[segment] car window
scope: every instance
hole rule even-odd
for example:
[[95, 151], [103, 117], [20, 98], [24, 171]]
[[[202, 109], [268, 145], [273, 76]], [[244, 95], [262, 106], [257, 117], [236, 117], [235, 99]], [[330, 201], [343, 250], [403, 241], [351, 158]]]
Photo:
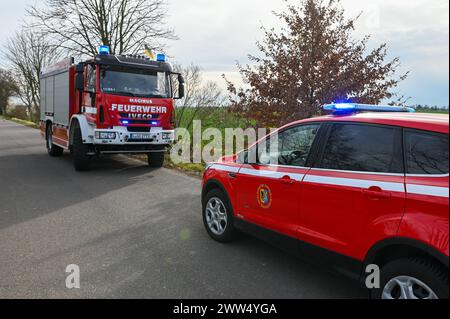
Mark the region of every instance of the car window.
[[86, 90], [90, 92], [95, 92], [96, 88], [96, 70], [94, 66], [90, 65], [88, 65], [86, 69]]
[[321, 125], [319, 124], [307, 125], [299, 126], [287, 129], [278, 134], [278, 139], [274, 138], [270, 139], [266, 142], [261, 144], [258, 150], [258, 158], [260, 164], [272, 164], [290, 166], [301, 167], [305, 166], [313, 143]]
[[449, 174], [449, 140], [448, 135], [435, 134], [416, 131], [409, 131], [405, 131], [405, 150], [407, 162], [407, 172], [410, 174], [427, 174], [425, 175], [434, 174]]
[[352, 124], [344, 123], [342, 124], [334, 124], [332, 128], [327, 142], [324, 151], [320, 166], [320, 168], [338, 170], [389, 173], [403, 173], [401, 137], [401, 130], [396, 128], [359, 124]]

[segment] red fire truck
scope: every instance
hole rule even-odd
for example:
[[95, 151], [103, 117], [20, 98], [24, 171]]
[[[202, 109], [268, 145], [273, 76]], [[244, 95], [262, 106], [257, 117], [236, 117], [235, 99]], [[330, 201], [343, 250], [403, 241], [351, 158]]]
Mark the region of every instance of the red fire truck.
[[[161, 167], [164, 162], [164, 156], [167, 149], [174, 141], [174, 100], [184, 97], [184, 80], [181, 74], [175, 73], [163, 54], [158, 55], [156, 61], [146, 57], [133, 55], [109, 55], [109, 47], [101, 47], [99, 53], [95, 58], [75, 65], [73, 57], [61, 62], [42, 71], [40, 82], [41, 90], [41, 135], [46, 141], [48, 152], [51, 156], [61, 156], [64, 150], [69, 150], [73, 157], [75, 169], [80, 171], [89, 169], [91, 160], [97, 155], [108, 154], [147, 154], [149, 165], [153, 167]], [[178, 89], [174, 88], [178, 81]]]

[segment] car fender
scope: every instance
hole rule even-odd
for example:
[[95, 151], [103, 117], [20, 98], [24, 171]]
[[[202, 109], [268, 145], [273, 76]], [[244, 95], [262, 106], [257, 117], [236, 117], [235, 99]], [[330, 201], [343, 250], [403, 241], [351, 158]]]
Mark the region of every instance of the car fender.
[[[376, 243], [368, 252], [364, 260], [364, 266], [374, 264], [378, 264], [377, 261], [380, 257], [380, 253], [382, 253], [388, 249], [392, 249], [398, 246], [398, 255], [395, 255], [395, 250], [393, 257], [388, 260], [411, 257], [413, 256], [409, 256], [413, 250], [415, 254], [420, 253], [428, 256], [440, 262], [444, 266], [448, 268], [449, 266], [449, 258], [444, 254], [435, 248], [429, 245], [424, 242], [418, 240], [405, 237], [394, 237], [390, 238], [387, 238]], [[406, 248], [410, 249], [409, 253]]]
[[205, 172], [204, 182], [202, 190], [202, 204], [204, 201], [204, 199], [208, 191], [213, 188], [217, 188], [224, 192], [228, 198], [232, 207], [235, 208], [234, 187], [227, 173], [211, 169]]

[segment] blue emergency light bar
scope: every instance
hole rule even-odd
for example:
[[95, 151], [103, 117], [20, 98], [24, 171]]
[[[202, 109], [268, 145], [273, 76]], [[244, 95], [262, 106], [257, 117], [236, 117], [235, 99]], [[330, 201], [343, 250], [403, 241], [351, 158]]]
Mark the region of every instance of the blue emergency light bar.
[[345, 103], [336, 103], [332, 104], [324, 105], [323, 109], [337, 115], [358, 113], [361, 112], [407, 112], [414, 113], [415, 111], [413, 108], [397, 106], [372, 105], [367, 104]]
[[99, 47], [99, 54], [102, 55], [109, 55], [110, 53], [110, 47], [108, 46], [103, 45]]

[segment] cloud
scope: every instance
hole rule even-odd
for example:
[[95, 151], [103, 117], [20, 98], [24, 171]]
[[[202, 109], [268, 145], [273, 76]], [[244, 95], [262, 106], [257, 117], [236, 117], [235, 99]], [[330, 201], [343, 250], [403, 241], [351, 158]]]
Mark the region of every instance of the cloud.
[[[448, 86], [448, 24], [448, 0], [374, 0], [370, 1], [350, 0], [342, 0], [347, 17], [354, 17], [361, 13], [355, 36], [360, 37], [367, 34], [372, 34], [371, 45], [376, 46], [384, 42], [388, 42], [390, 58], [400, 56], [402, 64], [401, 72], [411, 71], [410, 77], [399, 86], [399, 91], [407, 96], [413, 96], [412, 103], [448, 105], [448, 89], [442, 89]], [[206, 72], [205, 77], [210, 80], [215, 80], [225, 88], [225, 84], [220, 77], [222, 73], [226, 73], [228, 77], [237, 83], [241, 83], [236, 68], [236, 61], [248, 63], [247, 54], [257, 53], [255, 42], [262, 39], [261, 25], [268, 27], [280, 27], [281, 23], [271, 12], [284, 10], [286, 4], [281, 0], [262, 1], [256, 0], [237, 1], [239, 0], [217, 1], [195, 0], [187, 2], [183, 0], [170, 0], [171, 22], [182, 39], [171, 45], [170, 51], [177, 60], [184, 64], [193, 62], [203, 67]]]

